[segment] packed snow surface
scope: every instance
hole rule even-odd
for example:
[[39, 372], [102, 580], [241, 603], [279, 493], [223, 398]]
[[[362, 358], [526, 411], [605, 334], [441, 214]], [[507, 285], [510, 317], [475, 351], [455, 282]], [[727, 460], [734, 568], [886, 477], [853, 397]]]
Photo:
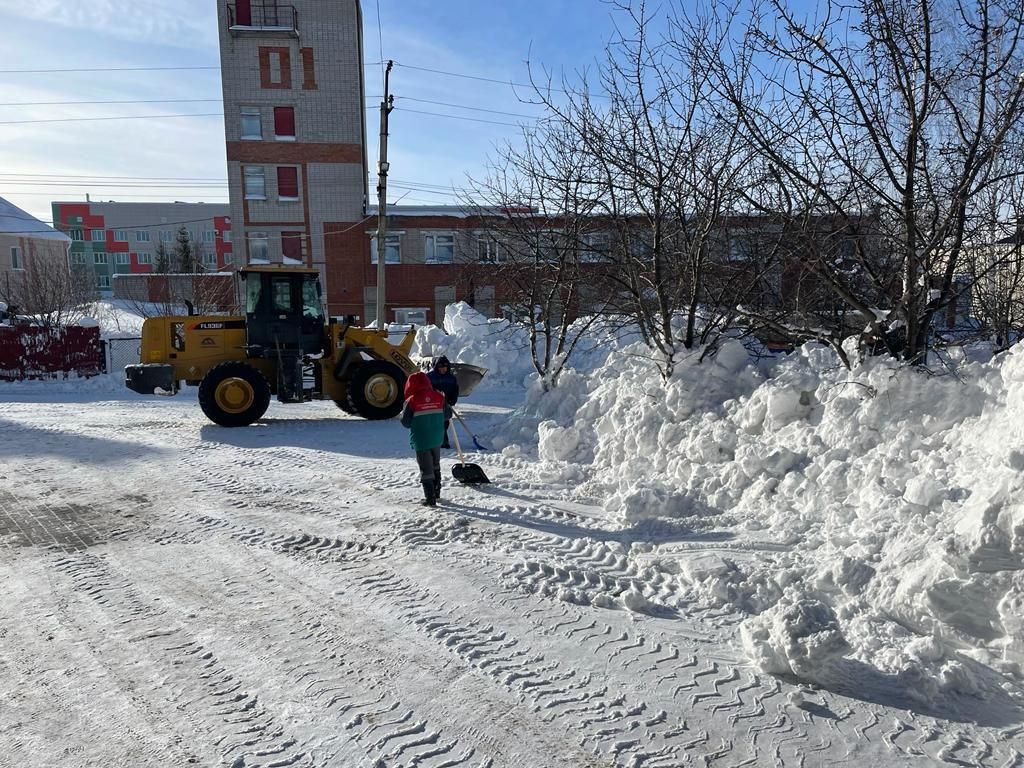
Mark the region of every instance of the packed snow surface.
[[849, 371], [823, 346], [809, 345], [779, 359], [755, 362], [739, 342], [725, 339], [715, 355], [685, 354], [666, 381], [638, 338], [600, 326], [585, 340], [554, 388], [534, 371], [525, 337], [458, 304], [449, 306], [444, 325], [419, 329], [414, 357], [442, 355], [489, 369], [486, 378], [458, 408], [490, 451], [468, 454], [493, 480], [489, 486], [446, 485], [438, 509], [418, 507], [415, 465], [400, 424], [350, 418], [328, 402], [272, 406], [263, 420], [247, 429], [223, 429], [204, 420], [191, 390], [169, 399], [127, 393], [117, 377], [0, 385], [0, 572], [8, 591], [0, 617], [0, 697], [17, 705], [0, 709], [5, 758], [17, 765], [447, 766], [920, 765], [1018, 766], [1024, 763], [1024, 434], [1024, 350], [944, 358], [936, 371], [911, 370], [883, 358], [858, 359]]

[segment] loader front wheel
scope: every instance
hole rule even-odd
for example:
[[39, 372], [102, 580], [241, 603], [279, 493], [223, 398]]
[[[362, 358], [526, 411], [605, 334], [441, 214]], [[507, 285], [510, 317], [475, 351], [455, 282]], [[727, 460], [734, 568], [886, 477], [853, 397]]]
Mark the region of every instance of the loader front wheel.
[[347, 388], [348, 403], [356, 414], [370, 420], [378, 420], [392, 418], [401, 411], [404, 401], [403, 395], [406, 377], [400, 368], [394, 364], [378, 360], [362, 362], [353, 372]]
[[199, 385], [198, 398], [200, 406], [206, 416], [213, 422], [226, 427], [247, 426], [261, 417], [268, 408], [271, 394], [269, 383], [259, 371], [244, 362], [230, 361], [217, 365], [208, 372]]

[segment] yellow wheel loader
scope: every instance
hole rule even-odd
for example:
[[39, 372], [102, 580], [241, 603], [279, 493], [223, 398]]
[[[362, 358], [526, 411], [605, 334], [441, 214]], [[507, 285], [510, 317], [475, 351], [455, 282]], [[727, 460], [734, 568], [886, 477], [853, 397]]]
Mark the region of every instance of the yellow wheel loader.
[[407, 357], [415, 335], [411, 329], [399, 345], [389, 343], [386, 330], [366, 329], [324, 318], [318, 270], [312, 268], [268, 265], [247, 267], [239, 271], [245, 294], [245, 316], [173, 316], [148, 318], [143, 325], [140, 364], [125, 366], [126, 387], [142, 394], [176, 395], [182, 383], [198, 387], [199, 406], [211, 421], [229, 427], [250, 425], [265, 413], [272, 395], [285, 404], [321, 398], [333, 400], [343, 411], [370, 419], [388, 419], [401, 412], [406, 377], [419, 369]]

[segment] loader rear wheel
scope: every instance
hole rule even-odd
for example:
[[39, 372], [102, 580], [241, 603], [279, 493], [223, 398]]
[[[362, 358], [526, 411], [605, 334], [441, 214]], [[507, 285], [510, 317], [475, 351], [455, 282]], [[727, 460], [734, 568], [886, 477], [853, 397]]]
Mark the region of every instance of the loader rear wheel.
[[208, 372], [199, 385], [198, 398], [200, 406], [206, 416], [213, 422], [226, 427], [247, 426], [261, 417], [269, 405], [271, 393], [269, 383], [259, 371], [244, 362], [230, 361], [217, 365]]
[[355, 413], [367, 419], [376, 420], [392, 418], [400, 412], [404, 403], [403, 394], [406, 377], [400, 368], [394, 364], [378, 360], [362, 362], [354, 371], [348, 384], [347, 401]]

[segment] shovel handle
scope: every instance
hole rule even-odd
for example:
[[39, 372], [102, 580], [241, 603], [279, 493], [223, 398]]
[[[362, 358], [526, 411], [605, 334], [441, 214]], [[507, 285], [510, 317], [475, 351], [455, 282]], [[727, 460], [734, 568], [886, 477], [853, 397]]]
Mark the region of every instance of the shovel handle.
[[[457, 428], [453, 425], [452, 427], [452, 431], [455, 441], [458, 456], [460, 465], [465, 465], [464, 457], [463, 456], [460, 443], [457, 432]], [[454, 409], [453, 412], [454, 415]]]

